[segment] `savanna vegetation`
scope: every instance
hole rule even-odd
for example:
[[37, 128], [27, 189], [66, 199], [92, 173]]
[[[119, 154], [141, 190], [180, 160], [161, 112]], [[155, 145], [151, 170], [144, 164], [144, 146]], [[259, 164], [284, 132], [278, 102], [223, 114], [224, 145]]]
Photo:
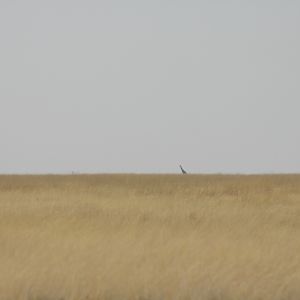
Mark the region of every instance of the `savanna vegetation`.
[[166, 299], [191, 300], [229, 300], [233, 299], [254, 300], [300, 300], [300, 175], [246, 176], [196, 175], [86, 175], [50, 176], [0, 176], [0, 300], [162, 300]]

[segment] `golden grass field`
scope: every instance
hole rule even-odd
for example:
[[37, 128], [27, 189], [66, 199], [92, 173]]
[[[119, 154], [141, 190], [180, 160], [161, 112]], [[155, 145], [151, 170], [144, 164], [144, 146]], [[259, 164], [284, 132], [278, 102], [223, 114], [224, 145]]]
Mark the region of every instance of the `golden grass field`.
[[87, 175], [50, 176], [0, 176], [0, 300], [140, 300], [231, 300], [235, 299], [248, 300], [300, 300], [300, 175], [245, 176], [197, 175]]

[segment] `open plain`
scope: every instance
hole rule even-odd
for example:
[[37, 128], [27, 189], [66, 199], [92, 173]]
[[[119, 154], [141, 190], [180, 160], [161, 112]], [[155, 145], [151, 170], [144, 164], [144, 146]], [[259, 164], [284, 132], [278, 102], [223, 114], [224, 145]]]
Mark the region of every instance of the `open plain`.
[[44, 176], [0, 176], [0, 300], [162, 300], [167, 299], [198, 300], [300, 300], [300, 175], [255, 175], [249, 176], [225, 175], [48, 175]]

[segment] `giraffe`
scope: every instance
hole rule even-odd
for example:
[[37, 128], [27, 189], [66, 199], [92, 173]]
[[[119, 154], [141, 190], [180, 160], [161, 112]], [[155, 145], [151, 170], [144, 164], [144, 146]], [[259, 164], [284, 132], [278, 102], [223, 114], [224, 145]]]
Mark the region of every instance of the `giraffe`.
[[187, 173], [180, 164], [179, 168], [180, 167], [182, 174], [187, 174]]

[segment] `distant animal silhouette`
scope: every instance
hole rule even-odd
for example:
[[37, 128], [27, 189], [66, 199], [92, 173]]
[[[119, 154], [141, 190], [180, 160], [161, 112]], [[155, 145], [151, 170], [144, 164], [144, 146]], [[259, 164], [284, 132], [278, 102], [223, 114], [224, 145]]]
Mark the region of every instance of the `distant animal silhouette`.
[[187, 174], [187, 173], [180, 164], [179, 168], [180, 167], [182, 174]]

